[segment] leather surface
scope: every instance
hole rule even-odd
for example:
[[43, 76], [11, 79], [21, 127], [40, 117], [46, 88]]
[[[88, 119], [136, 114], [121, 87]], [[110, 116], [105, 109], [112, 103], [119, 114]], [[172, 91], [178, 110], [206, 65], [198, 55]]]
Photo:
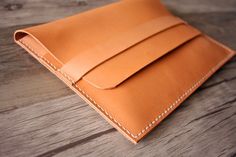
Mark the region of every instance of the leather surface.
[[235, 54], [234, 51], [208, 37], [189, 25], [185, 22], [169, 13], [157, 0], [126, 0], [70, 17], [45, 24], [15, 31], [15, 41], [24, 48], [79, 95], [125, 136], [133, 142], [136, 143], [164, 119], [169, 114], [221, 66]]

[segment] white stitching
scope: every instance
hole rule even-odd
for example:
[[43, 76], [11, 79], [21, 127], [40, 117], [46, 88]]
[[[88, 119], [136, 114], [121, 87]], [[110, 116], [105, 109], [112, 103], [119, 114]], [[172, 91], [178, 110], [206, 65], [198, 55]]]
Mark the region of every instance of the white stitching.
[[62, 69], [59, 69], [46, 59], [42, 56], [37, 53], [27, 44], [23, 41], [22, 40], [18, 40], [24, 45], [36, 55], [43, 60], [49, 64], [54, 70], [59, 72], [64, 76], [70, 81], [74, 84], [76, 82], [72, 80], [67, 74], [62, 71], [60, 70]]
[[110, 118], [110, 120], [117, 124], [120, 127], [128, 134], [132, 136], [132, 137], [136, 139], [144, 133], [150, 128], [158, 122], [164, 115], [168, 113], [172, 110], [174, 110], [174, 107], [190, 93], [191, 93], [191, 91], [201, 83], [212, 73], [229, 58], [230, 55], [229, 55], [224, 59], [219, 62], [216, 66], [209, 70], [207, 74], [205, 75], [197, 82], [182, 95], [175, 100], [171, 105], [160, 114], [143, 129], [136, 135], [132, 134], [129, 130], [124, 127], [116, 120], [110, 115], [109, 115], [107, 111], [105, 110], [99, 105], [88, 95], [79, 87], [75, 84], [74, 83], [74, 82], [69, 76], [52, 64], [46, 59], [41, 56], [37, 53], [27, 44], [21, 40], [18, 40], [36, 55], [43, 60], [49, 64], [55, 70], [59, 72], [74, 84], [81, 93], [85, 96], [106, 115]]
[[75, 84], [75, 81], [74, 81], [64, 72], [60, 69], [57, 69], [57, 71], [61, 73], [63, 75], [70, 81], [73, 83], [71, 84]]

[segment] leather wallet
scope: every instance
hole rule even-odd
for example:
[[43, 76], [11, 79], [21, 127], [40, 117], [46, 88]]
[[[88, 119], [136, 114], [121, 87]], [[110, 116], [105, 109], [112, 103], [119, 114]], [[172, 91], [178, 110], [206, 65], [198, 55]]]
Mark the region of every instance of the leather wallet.
[[52, 22], [16, 31], [14, 35], [15, 41], [47, 68], [64, 82], [80, 96], [126, 137], [133, 142], [136, 143], [155, 127], [208, 78], [228, 60], [236, 53], [234, 51], [203, 34], [198, 30], [192, 27], [184, 21], [173, 15], [157, 0], [124, 0], [115, 3], [76, 15]]

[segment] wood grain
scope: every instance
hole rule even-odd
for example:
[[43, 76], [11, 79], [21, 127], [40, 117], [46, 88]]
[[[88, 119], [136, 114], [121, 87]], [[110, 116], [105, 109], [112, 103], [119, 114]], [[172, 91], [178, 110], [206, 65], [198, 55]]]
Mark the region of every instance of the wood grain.
[[[157, 127], [143, 140], [139, 144], [134, 145], [128, 141], [102, 118], [78, 96], [73, 92], [22, 49], [13, 42], [12, 37], [14, 30], [42, 23], [67, 16], [93, 8], [114, 2], [116, 0], [67, 0], [69, 1], [37, 0], [34, 1], [26, 0], [19, 1], [15, 0], [3, 0], [0, 4], [0, 117], [0, 156], [14, 157], [15, 156], [76, 156], [236, 156], [236, 57], [226, 64], [166, 119]], [[162, 0], [171, 10], [175, 14], [181, 17], [205, 33], [220, 41], [236, 50], [236, 1], [232, 0], [227, 1], [215, 0], [213, 4], [211, 0]]]
[[33, 0], [35, 1], [29, 0], [20, 0], [22, 1], [14, 0], [1, 0], [0, 7], [0, 14], [1, 16], [0, 27], [4, 27], [11, 26], [27, 24], [38, 23], [47, 22], [53, 20], [58, 19], [78, 13], [97, 7], [117, 1], [118, 0], [65, 0], [67, 1], [61, 0]]

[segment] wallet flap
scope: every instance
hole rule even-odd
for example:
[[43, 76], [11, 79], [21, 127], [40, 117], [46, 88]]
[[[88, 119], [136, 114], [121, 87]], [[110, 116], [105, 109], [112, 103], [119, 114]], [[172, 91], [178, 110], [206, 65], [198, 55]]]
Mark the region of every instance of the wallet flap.
[[121, 32], [108, 40], [107, 41], [102, 43], [83, 52], [79, 53], [62, 67], [62, 71], [66, 72], [67, 74], [75, 80], [79, 80], [87, 73], [91, 70], [105, 61], [121, 53], [122, 53], [129, 48], [139, 43], [148, 38], [165, 30], [180, 24], [182, 24], [185, 22], [180, 19], [176, 17], [172, 16], [162, 16], [164, 17], [159, 17], [143, 23], [133, 27], [126, 31], [122, 32]]
[[[115, 87], [145, 67], [149, 64], [155, 61], [172, 50], [201, 34], [199, 31], [187, 25], [183, 24], [171, 28], [155, 35], [128, 49], [125, 52], [121, 53], [98, 66], [83, 77], [83, 79], [90, 83], [92, 85], [98, 88], [103, 89], [110, 89]], [[123, 40], [129, 40], [128, 38]]]

